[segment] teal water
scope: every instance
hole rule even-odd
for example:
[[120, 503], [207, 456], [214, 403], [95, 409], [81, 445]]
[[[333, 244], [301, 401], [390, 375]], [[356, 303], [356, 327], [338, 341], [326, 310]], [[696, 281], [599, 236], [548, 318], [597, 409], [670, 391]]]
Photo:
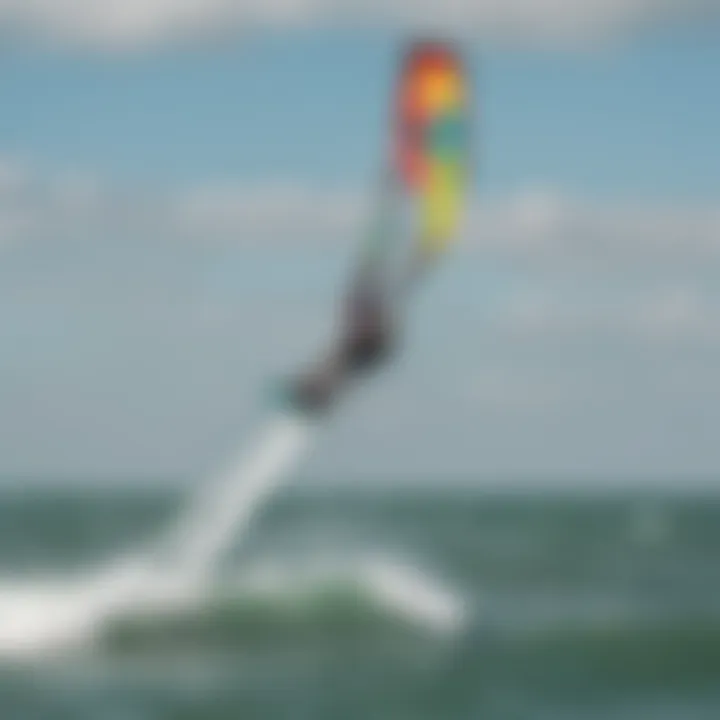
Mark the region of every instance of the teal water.
[[[169, 603], [151, 616], [129, 612], [106, 620], [92, 645], [53, 656], [20, 657], [0, 629], [0, 716], [4, 720], [137, 718], [388, 719], [515, 719], [562, 720], [629, 719], [716, 720], [720, 708], [720, 495], [643, 493], [585, 494], [492, 494], [462, 490], [312, 490], [296, 488], [282, 494], [257, 518], [250, 535], [228, 560], [210, 591], [179, 609]], [[158, 490], [15, 490], [0, 491], [0, 612], [17, 614], [31, 625], [64, 601], [66, 587], [81, 587], [90, 569], [106, 566], [117, 554], [144, 547], [181, 506], [180, 494]], [[401, 599], [390, 602], [378, 591], [387, 577]], [[450, 624], [443, 613], [450, 607], [463, 610]], [[39, 603], [38, 615], [22, 613]]]

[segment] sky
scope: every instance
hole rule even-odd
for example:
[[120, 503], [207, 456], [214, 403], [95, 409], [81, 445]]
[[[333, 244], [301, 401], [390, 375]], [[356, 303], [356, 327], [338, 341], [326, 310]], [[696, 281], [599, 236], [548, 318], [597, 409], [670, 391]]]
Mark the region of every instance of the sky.
[[720, 353], [720, 148], [716, 140], [720, 120], [720, 14], [712, 2], [513, 0], [505, 3], [452, 1], [441, 14], [433, 3], [331, 3], [321, 0], [153, 0], [116, 4], [78, 0], [0, 1], [0, 476], [117, 479], [195, 477], [212, 470], [262, 418], [275, 387], [330, 343], [340, 291], [370, 214], [386, 141], [387, 102], [401, 45], [418, 30], [458, 39], [473, 71], [477, 145], [475, 181], [461, 238], [410, 309], [399, 361], [343, 406], [302, 472], [310, 478], [410, 482], [574, 479], [578, 482], [606, 482], [612, 478], [720, 478], [718, 357]]

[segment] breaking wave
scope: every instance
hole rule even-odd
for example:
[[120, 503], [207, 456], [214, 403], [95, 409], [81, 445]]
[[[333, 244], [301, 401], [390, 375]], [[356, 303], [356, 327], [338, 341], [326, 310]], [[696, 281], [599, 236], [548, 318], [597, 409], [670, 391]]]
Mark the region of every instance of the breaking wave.
[[[374, 556], [345, 566], [331, 564], [289, 568], [278, 563], [266, 563], [235, 578], [227, 578], [215, 584], [178, 582], [177, 578], [154, 576], [132, 603], [124, 603], [111, 612], [106, 598], [98, 603], [98, 583], [85, 578], [24, 582], [16, 581], [0, 582], [0, 656], [7, 658], [46, 658], [66, 656], [68, 652], [109, 652], [139, 650], [241, 649], [262, 646], [357, 639], [367, 641], [395, 636], [447, 636], [457, 633], [467, 619], [462, 598], [411, 564]], [[103, 613], [94, 614], [99, 605]]]

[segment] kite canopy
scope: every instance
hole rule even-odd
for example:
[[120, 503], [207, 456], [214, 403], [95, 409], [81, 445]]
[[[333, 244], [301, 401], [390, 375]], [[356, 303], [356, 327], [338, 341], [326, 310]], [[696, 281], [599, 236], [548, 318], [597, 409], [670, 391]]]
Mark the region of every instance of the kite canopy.
[[451, 240], [457, 229], [469, 171], [469, 140], [468, 136], [469, 86], [463, 65], [455, 52], [446, 44], [435, 42], [417, 42], [409, 49], [402, 69], [396, 102], [395, 133], [395, 153], [396, 173], [404, 188], [419, 201], [420, 235], [423, 250], [434, 253], [442, 250]]

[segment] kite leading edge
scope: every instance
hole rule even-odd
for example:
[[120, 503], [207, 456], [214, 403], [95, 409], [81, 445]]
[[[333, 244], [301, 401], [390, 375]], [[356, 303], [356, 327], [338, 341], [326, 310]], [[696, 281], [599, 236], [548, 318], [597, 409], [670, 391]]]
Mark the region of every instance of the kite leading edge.
[[[469, 129], [469, 81], [463, 64], [455, 49], [443, 42], [419, 41], [411, 44], [404, 57], [394, 97], [390, 156], [374, 225], [361, 251], [345, 302], [341, 336], [335, 346], [307, 373], [291, 382], [283, 400], [292, 408], [307, 415], [320, 415], [331, 409], [339, 393], [352, 381], [379, 367], [392, 355], [396, 345], [396, 314], [406, 294], [456, 237], [470, 172]], [[399, 268], [392, 268], [393, 256], [405, 233], [412, 239]], [[407, 229], [400, 226], [401, 218], [409, 219], [411, 227]]]

